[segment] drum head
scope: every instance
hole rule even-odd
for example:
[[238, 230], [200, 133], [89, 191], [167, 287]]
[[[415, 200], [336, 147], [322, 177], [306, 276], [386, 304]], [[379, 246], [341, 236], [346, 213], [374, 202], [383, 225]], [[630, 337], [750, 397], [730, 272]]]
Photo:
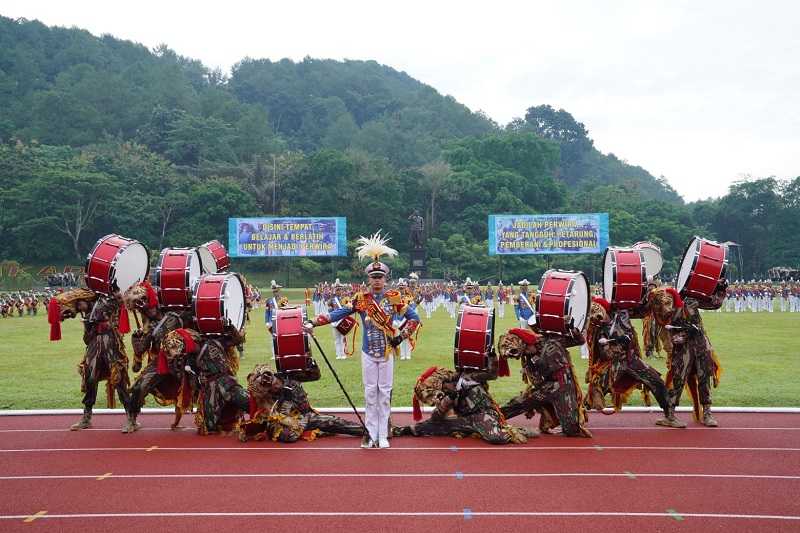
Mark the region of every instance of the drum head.
[[218, 269], [216, 261], [213, 255], [210, 251], [206, 246], [200, 246], [197, 250], [199, 255], [202, 269], [202, 273], [213, 274], [218, 273]]
[[197, 250], [195, 248], [191, 254], [189, 261], [189, 284], [187, 288], [191, 292], [197, 281], [200, 277], [202, 273], [201, 266], [201, 261]]
[[226, 278], [225, 291], [223, 297], [225, 304], [225, 315], [230, 324], [240, 331], [244, 325], [245, 317], [245, 307], [244, 288], [238, 275], [231, 274]]
[[648, 277], [653, 277], [659, 274], [663, 266], [663, 260], [660, 248], [653, 243], [645, 241], [646, 242], [639, 242], [634, 244], [633, 247], [641, 251], [643, 255]]
[[578, 273], [574, 276], [570, 300], [570, 316], [573, 320], [574, 327], [584, 333], [589, 309], [590, 299], [590, 289], [588, 280], [583, 273]]
[[603, 257], [603, 290], [604, 298], [611, 303], [614, 284], [614, 273], [612, 264], [612, 260], [614, 257], [614, 252], [612, 248], [607, 248]]
[[124, 293], [128, 289], [137, 283], [145, 280], [149, 269], [149, 258], [147, 250], [141, 243], [133, 242], [122, 250], [116, 259], [114, 280], [120, 291]]
[[688, 280], [694, 265], [701, 239], [698, 237], [694, 237], [690, 242], [683, 257], [681, 265], [676, 282], [676, 290], [679, 292], [683, 290]]

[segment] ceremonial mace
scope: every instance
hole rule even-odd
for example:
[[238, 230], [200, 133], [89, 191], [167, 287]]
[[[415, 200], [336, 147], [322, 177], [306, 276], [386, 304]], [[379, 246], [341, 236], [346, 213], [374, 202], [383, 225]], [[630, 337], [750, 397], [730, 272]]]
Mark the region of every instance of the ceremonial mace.
[[313, 339], [315, 344], [319, 350], [328, 367], [333, 375], [351, 407], [364, 431], [366, 436], [370, 434], [363, 420], [345, 388], [340, 380], [338, 375], [334, 369], [321, 346], [312, 332], [307, 332], [309, 336]]

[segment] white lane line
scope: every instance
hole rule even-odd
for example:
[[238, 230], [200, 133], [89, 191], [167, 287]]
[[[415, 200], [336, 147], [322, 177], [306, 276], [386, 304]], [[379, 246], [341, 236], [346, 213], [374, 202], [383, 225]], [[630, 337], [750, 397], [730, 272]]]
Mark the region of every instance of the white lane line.
[[[428, 451], [452, 451], [452, 447], [448, 446], [414, 447], [394, 447], [378, 452], [364, 450], [359, 447], [325, 447], [321, 446], [297, 447], [287, 445], [270, 447], [243, 446], [237, 447], [154, 447], [147, 448], [137, 447], [97, 447], [75, 448], [42, 448], [0, 449], [0, 453], [46, 453], [69, 452], [89, 452], [166, 451], [205, 451], [276, 452], [326, 452], [330, 451], [343, 452], [378, 453]], [[681, 446], [603, 446], [603, 451], [612, 450], [675, 451], [719, 451], [800, 452], [800, 448], [788, 447], [703, 447]], [[459, 447], [458, 451], [516, 451], [520, 452], [535, 451], [579, 450], [597, 452], [595, 445], [581, 446], [511, 446], [493, 446], [479, 447], [475, 446]]]
[[[456, 512], [296, 512], [197, 512], [105, 513], [44, 514], [38, 520], [109, 518], [148, 518], [237, 517], [245, 518], [254, 517], [453, 517], [464, 518], [464, 510]], [[491, 512], [470, 511], [471, 517], [635, 517], [655, 517], [674, 518], [670, 512], [524, 512], [507, 511]], [[734, 514], [712, 513], [680, 513], [685, 518], [747, 519], [766, 520], [799, 521], [800, 516], [796, 515]], [[31, 515], [0, 515], [0, 520], [19, 520], [27, 518]]]
[[[723, 431], [800, 431], [800, 427], [720, 427], [710, 430], [704, 427], [687, 427], [680, 431], [712, 431], [716, 433]], [[671, 430], [659, 427], [592, 427], [590, 424], [589, 428], [593, 431], [599, 430], [602, 431], [660, 431], [665, 432]], [[60, 428], [34, 429], [26, 429], [22, 428], [14, 429], [0, 429], [0, 433], [41, 433], [48, 432], [65, 433], [69, 431], [67, 426]], [[186, 432], [184, 431], [196, 432], [196, 428], [190, 427], [184, 427], [173, 430], [166, 426], [162, 427], [153, 427], [141, 428], [136, 431], [158, 431], [167, 433]], [[82, 430], [82, 432], [114, 432], [121, 433], [120, 428], [93, 428]]]
[[[714, 406], [714, 413], [747, 413], [770, 414], [800, 414], [800, 407], [756, 407], [734, 406]], [[0, 416], [42, 416], [65, 415], [80, 415], [84, 412], [82, 408], [63, 408], [61, 409], [14, 409], [0, 410]], [[624, 406], [621, 414], [640, 413], [660, 413], [661, 409], [657, 406]], [[140, 413], [149, 414], [174, 415], [174, 408], [162, 408], [144, 407]], [[320, 407], [314, 409], [325, 414], [352, 413], [352, 409], [341, 407]], [[125, 414], [124, 409], [95, 408], [92, 412], [96, 415], [119, 414]], [[414, 411], [410, 405], [406, 407], [391, 407], [391, 414], [410, 414]], [[682, 413], [688, 413], [692, 411], [692, 407], [678, 406], [675, 412]], [[423, 413], [429, 413], [433, 411], [432, 407], [423, 406]], [[362, 406], [356, 409], [361, 413], [366, 412]]]
[[[87, 475], [70, 474], [58, 475], [36, 475], [0, 476], [0, 480], [5, 481], [25, 480], [110, 479], [166, 479], [265, 478], [454, 478], [454, 473], [285, 473], [256, 473], [200, 474], [115, 474], [107, 473], [102, 475], [95, 474]], [[584, 478], [630, 478], [634, 475], [630, 472], [616, 473], [467, 473], [458, 471], [455, 475], [456, 479], [471, 478], [569, 478], [573, 477]], [[800, 480], [800, 475], [712, 474], [680, 473], [636, 473], [634, 478], [682, 478], [743, 479], [788, 480], [794, 481]]]

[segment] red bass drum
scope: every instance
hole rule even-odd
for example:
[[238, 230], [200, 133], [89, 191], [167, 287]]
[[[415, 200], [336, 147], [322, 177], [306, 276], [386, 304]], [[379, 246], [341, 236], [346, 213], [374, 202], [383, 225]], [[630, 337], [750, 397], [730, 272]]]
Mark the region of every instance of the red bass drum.
[[456, 326], [454, 345], [454, 364], [458, 371], [472, 370], [489, 371], [489, 358], [493, 355], [494, 345], [494, 310], [484, 306], [464, 305], [459, 311]]
[[531, 328], [538, 332], [571, 336], [571, 326], [585, 334], [591, 300], [589, 283], [583, 272], [558, 270], [553, 269], [545, 272], [540, 282], [539, 291], [536, 297], [535, 323]]
[[696, 298], [707, 308], [712, 296], [715, 292], [720, 281], [725, 278], [727, 265], [727, 257], [728, 247], [724, 244], [698, 237], [694, 237], [690, 242], [684, 254], [676, 282], [676, 288], [682, 296]]
[[272, 329], [273, 345], [277, 371], [291, 375], [294, 372], [304, 372], [313, 368], [313, 361], [309, 344], [308, 334], [303, 330], [303, 325], [307, 320], [305, 309], [301, 307], [288, 307], [275, 310]]
[[245, 296], [244, 286], [239, 275], [234, 273], [226, 274], [208, 274], [200, 277], [194, 287], [193, 294], [193, 305], [198, 328], [201, 333], [212, 335], [223, 335], [227, 327], [232, 327], [239, 331], [243, 330], [245, 319]]
[[230, 260], [227, 252], [224, 246], [217, 240], [212, 240], [198, 247], [198, 252], [201, 259], [202, 268], [204, 273], [213, 274], [219, 272], [226, 272], [230, 265]]
[[155, 274], [154, 282], [160, 304], [166, 307], [190, 307], [192, 303], [192, 293], [194, 286], [201, 275], [200, 257], [195, 248], [165, 248], [161, 252]]
[[137, 283], [147, 279], [149, 268], [149, 256], [147, 248], [137, 241], [114, 234], [110, 234], [99, 239], [87, 257], [85, 269], [85, 281], [88, 288], [98, 293], [109, 296], [118, 291], [122, 293]]
[[603, 284], [604, 298], [609, 301], [614, 309], [631, 309], [641, 306], [647, 292], [647, 267], [642, 249], [609, 247], [605, 252], [603, 258]]

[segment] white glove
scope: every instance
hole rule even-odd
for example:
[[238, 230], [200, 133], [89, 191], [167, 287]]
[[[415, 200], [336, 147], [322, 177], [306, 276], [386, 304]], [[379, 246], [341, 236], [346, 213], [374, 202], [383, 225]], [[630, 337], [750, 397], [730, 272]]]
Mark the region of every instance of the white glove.
[[314, 325], [311, 321], [307, 321], [303, 323], [303, 330], [304, 332], [309, 334], [313, 334]]

